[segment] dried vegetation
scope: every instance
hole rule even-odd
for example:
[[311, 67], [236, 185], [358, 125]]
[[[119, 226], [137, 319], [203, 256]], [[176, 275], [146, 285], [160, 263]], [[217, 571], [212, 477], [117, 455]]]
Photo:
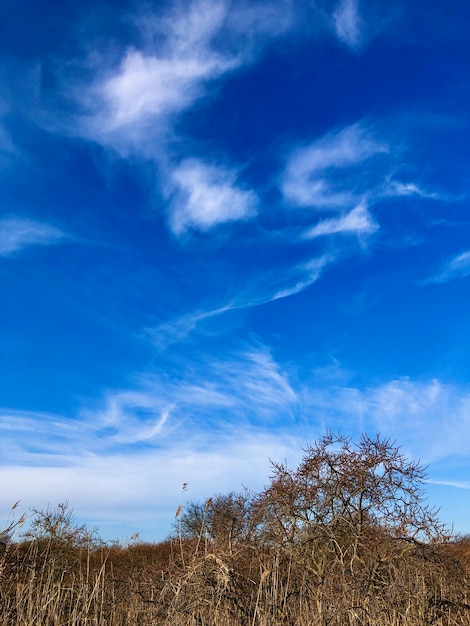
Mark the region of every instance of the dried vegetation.
[[391, 441], [363, 436], [357, 446], [341, 436], [329, 434], [307, 450], [296, 471], [275, 463], [269, 485], [260, 494], [229, 493], [179, 507], [171, 539], [157, 544], [133, 543], [125, 547], [102, 543], [96, 533], [76, 525], [66, 502], [54, 510], [33, 510], [28, 532], [19, 535], [22, 519], [11, 523], [0, 535], [0, 626], [152, 626], [470, 626], [470, 538], [448, 536], [435, 511], [426, 505], [423, 487], [425, 472], [419, 464], [408, 462]]

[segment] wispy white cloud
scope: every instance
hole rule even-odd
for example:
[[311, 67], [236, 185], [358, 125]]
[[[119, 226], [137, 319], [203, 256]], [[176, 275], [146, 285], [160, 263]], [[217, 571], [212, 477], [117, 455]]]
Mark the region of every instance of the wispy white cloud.
[[237, 174], [235, 170], [220, 166], [210, 165], [195, 159], [189, 159], [182, 162], [173, 172], [173, 179], [178, 189], [176, 198], [171, 207], [172, 211], [170, 222], [173, 232], [178, 235], [190, 228], [195, 228], [204, 231], [222, 223], [251, 218], [256, 212], [258, 200], [254, 192], [240, 187], [237, 183]]
[[[336, 132], [330, 133], [306, 147], [296, 149], [289, 157], [281, 183], [281, 187], [285, 200], [293, 206], [321, 209], [340, 210], [354, 206], [368, 189], [364, 189], [361, 174], [354, 170], [372, 157], [389, 152], [387, 144], [376, 139], [370, 130], [362, 124], [358, 123]], [[350, 174], [357, 174], [353, 178]]]
[[[288, 375], [274, 359], [270, 351], [264, 347], [258, 346], [243, 352], [240, 356], [241, 363], [231, 363], [228, 369], [223, 363], [220, 372], [231, 387], [236, 380], [237, 387], [245, 405], [245, 410], [250, 413], [257, 420], [260, 415], [268, 418], [270, 422], [275, 421], [279, 417], [294, 417], [298, 403], [297, 396], [289, 381]], [[242, 365], [242, 372], [237, 368]]]
[[468, 455], [468, 447], [465, 443], [470, 435], [470, 394], [467, 389], [445, 384], [438, 380], [419, 382], [406, 378], [391, 382], [369, 391], [367, 396], [371, 404], [372, 416], [379, 429], [387, 431], [400, 440], [427, 463], [454, 455]]
[[470, 250], [462, 253], [448, 260], [441, 271], [436, 275], [425, 282], [429, 283], [443, 283], [460, 278], [464, 278], [470, 275]]
[[11, 256], [27, 247], [37, 245], [50, 245], [59, 243], [67, 235], [59, 229], [51, 225], [28, 219], [11, 217], [0, 218], [0, 256]]
[[358, 0], [341, 0], [333, 14], [334, 25], [336, 34], [339, 40], [353, 49], [357, 49], [361, 44], [363, 39], [363, 35], [362, 31], [363, 27], [362, 21], [359, 14]]
[[14, 145], [10, 135], [7, 131], [1, 124], [1, 119], [0, 121], [0, 163], [8, 159], [16, 153], [16, 149]]
[[155, 57], [147, 57], [140, 51], [131, 49], [127, 53], [120, 66], [118, 73], [110, 78], [99, 88], [108, 114], [103, 117], [103, 131], [108, 133], [120, 128], [140, 123], [145, 124], [150, 118], [157, 118], [171, 112], [177, 112], [184, 108], [195, 99], [198, 85], [201, 81], [222, 72], [225, 65], [221, 62], [193, 59], [159, 59]]
[[[39, 506], [69, 499], [82, 516], [94, 518], [102, 529], [105, 521], [115, 518], [115, 528], [126, 528], [126, 519], [138, 530], [148, 529], [148, 538], [161, 538], [168, 532], [180, 494], [181, 482], [190, 482], [191, 497], [206, 497], [214, 492], [242, 488], [243, 484], [258, 489], [267, 478], [270, 454], [282, 459], [290, 448], [300, 450], [301, 442], [292, 443], [295, 436], [287, 430], [281, 440], [274, 431], [283, 430], [286, 417], [291, 425], [297, 410], [297, 396], [288, 375], [265, 346], [253, 343], [214, 359], [205, 358], [177, 368], [162, 367], [161, 371], [143, 375], [133, 388], [108, 392], [96, 407], [88, 406], [72, 419], [59, 415], [0, 410], [0, 451], [2, 456], [1, 481], [16, 476], [1, 494], [0, 505], [7, 505], [11, 497], [22, 499], [25, 506]], [[164, 516], [159, 524], [158, 515]]]
[[389, 197], [412, 196], [433, 199], [444, 199], [442, 194], [428, 190], [417, 184], [411, 182], [405, 183], [395, 180], [388, 180], [379, 192], [380, 197]]
[[168, 141], [173, 137], [175, 116], [191, 107], [197, 100], [207, 95], [212, 82], [253, 61], [259, 48], [272, 38], [280, 36], [291, 28], [294, 20], [292, 7], [273, 2], [260, 4], [240, 2], [235, 5], [225, 0], [193, 0], [186, 3], [175, 3], [166, 14], [142, 9], [133, 16], [141, 40], [123, 52], [117, 65], [105, 59], [96, 64], [96, 54], [91, 55], [95, 78], [92, 86], [75, 85], [72, 90], [73, 98], [81, 103], [84, 113], [79, 124], [79, 131], [87, 137], [127, 155], [131, 154], [159, 160], [165, 157]]
[[162, 403], [161, 399], [139, 390], [140, 391], [126, 391], [113, 393], [108, 396], [104, 410], [86, 416], [91, 428], [96, 428], [99, 424], [99, 429], [102, 433], [106, 433], [110, 443], [115, 444], [133, 444], [146, 441], [154, 440], [160, 435], [171, 412], [171, 403]]
[[145, 333], [150, 337], [153, 345], [160, 350], [164, 350], [173, 344], [182, 342], [197, 328], [199, 324], [237, 308], [235, 302], [233, 301], [225, 305], [215, 308], [187, 313], [153, 327], [148, 327], [144, 329]]
[[249, 62], [260, 49], [272, 40], [276, 39], [293, 31], [299, 26], [299, 19], [294, 2], [286, 2], [270, 1], [256, 2], [252, 0], [230, 3], [230, 9], [227, 14], [227, 23], [228, 31], [233, 33], [243, 44], [243, 57]]
[[239, 431], [237, 435], [228, 437], [219, 434], [217, 441], [205, 448], [192, 445], [194, 439], [189, 433], [164, 449], [141, 451], [137, 454], [87, 455], [71, 455], [66, 465], [60, 467], [44, 464], [33, 469], [17, 461], [13, 464], [0, 467], [0, 479], [4, 487], [0, 495], [0, 508], [7, 512], [13, 503], [20, 499], [19, 512], [27, 511], [30, 506], [39, 507], [53, 506], [57, 503], [67, 501], [74, 507], [77, 519], [85, 521], [92, 527], [97, 526], [105, 538], [127, 540], [136, 530], [144, 541], [163, 540], [171, 531], [176, 509], [181, 501], [183, 483], [189, 483], [188, 491], [183, 495], [190, 500], [202, 500], [215, 493], [226, 493], [232, 490], [240, 490], [245, 486], [254, 490], [260, 489], [267, 482], [270, 469], [269, 458], [297, 460], [294, 454], [302, 444], [287, 435], [281, 439], [268, 432], [247, 432]]
[[173, 115], [179, 113], [192, 104], [203, 94], [205, 84], [237, 66], [240, 62], [235, 55], [222, 55], [212, 45], [212, 40], [222, 27], [228, 10], [224, 1], [197, 0], [157, 19], [154, 15], [148, 15], [147, 30], [152, 30], [153, 37], [147, 32], [147, 43], [143, 48], [129, 47], [115, 69], [97, 68], [95, 80], [91, 88], [85, 89], [77, 88], [77, 96], [87, 113], [82, 119], [81, 131], [87, 136], [124, 153], [142, 154], [147, 158], [158, 153]]
[[5, 126], [4, 119], [3, 119], [8, 111], [9, 108], [2, 98], [0, 98], [0, 163], [8, 158], [12, 155], [16, 153], [16, 149], [10, 135]]
[[320, 221], [317, 225], [303, 233], [303, 238], [308, 239], [331, 234], [351, 234], [362, 235], [371, 234], [377, 231], [379, 227], [370, 214], [365, 203], [363, 202], [350, 212], [339, 218], [332, 218]]
[[[208, 95], [216, 80], [252, 62], [261, 48], [273, 38], [283, 36], [299, 25], [295, 3], [230, 3], [223, 0], [194, 0], [182, 6], [176, 4], [163, 16], [142, 9], [134, 19], [141, 39], [121, 53], [117, 63], [102, 59], [91, 69], [95, 76], [92, 86], [80, 84], [74, 86], [72, 98], [81, 104], [83, 116], [74, 119], [74, 131], [123, 155], [142, 158], [153, 163], [152, 177], [157, 171], [164, 197], [171, 197], [169, 226], [175, 235], [181, 235], [189, 229], [208, 230], [219, 224], [247, 219], [256, 213], [257, 198], [254, 192], [237, 184], [237, 171], [195, 158], [179, 160], [190, 153], [190, 144], [177, 137], [175, 122], [179, 114], [190, 109], [196, 101]], [[338, 132], [330, 133], [309, 146], [296, 150], [290, 157], [282, 182], [283, 197], [292, 205], [344, 211], [359, 202], [364, 192], [360, 178], [353, 170], [372, 157], [388, 150], [384, 142], [379, 142], [364, 124], [355, 124]], [[351, 46], [359, 37], [359, 20], [355, 0], [344, 0], [335, 11], [336, 30]]]
[[273, 269], [271, 273], [262, 275], [244, 291], [235, 300], [237, 308], [246, 308], [265, 304], [300, 293], [318, 281], [327, 267], [335, 262], [338, 258], [332, 253], [326, 253], [321, 255], [310, 258], [292, 266]]
[[68, 465], [69, 459], [77, 455], [84, 454], [88, 447], [89, 426], [76, 419], [67, 419], [58, 414], [34, 411], [23, 411], [0, 408], [0, 450], [2, 461], [5, 465], [14, 464], [32, 466], [39, 466], [43, 464], [54, 467]]
[[277, 290], [270, 296], [268, 301], [272, 301], [292, 296], [304, 291], [318, 280], [322, 274], [326, 266], [333, 262], [334, 258], [333, 255], [324, 255], [296, 266], [282, 277], [283, 286], [278, 285]]
[[184, 413], [191, 411], [207, 420], [206, 411], [208, 407], [218, 407], [219, 417], [225, 414], [225, 426], [231, 430], [233, 426], [238, 427], [259, 425], [267, 419], [271, 423], [281, 423], [277, 420], [295, 415], [297, 408], [297, 396], [289, 381], [289, 376], [275, 360], [269, 349], [262, 345], [256, 344], [227, 354], [225, 358], [217, 358], [209, 363], [201, 363], [198, 371], [194, 371], [191, 380], [179, 380], [173, 389], [174, 401]]
[[[88, 407], [72, 420], [56, 415], [0, 410], [1, 451], [3, 462], [0, 472], [3, 488], [0, 503], [4, 507], [21, 497], [25, 506], [52, 503], [69, 499], [81, 516], [96, 521], [104, 531], [122, 533], [122, 529], [142, 530], [149, 539], [162, 537], [169, 529], [180, 495], [181, 482], [190, 482], [190, 498], [203, 498], [215, 492], [241, 488], [243, 484], [258, 490], [267, 479], [270, 461], [287, 459], [290, 466], [295, 466], [305, 445], [312, 442], [328, 428], [356, 437], [363, 431], [396, 439], [407, 455], [443, 469], [446, 460], [468, 455], [467, 442], [470, 436], [470, 390], [436, 380], [420, 381], [403, 378], [364, 388], [337, 385], [336, 366], [333, 387], [325, 376], [301, 382], [275, 359], [267, 346], [254, 344], [211, 360], [204, 359], [176, 373], [162, 367], [162, 372], [143, 376], [133, 389], [109, 392], [97, 408]], [[468, 484], [447, 474], [441, 479], [437, 469], [433, 474], [433, 483], [468, 488]], [[114, 529], [106, 530], [106, 520], [115, 519]]]
[[434, 485], [439, 485], [453, 487], [459, 489], [470, 490], [470, 481], [447, 480], [428, 480], [427, 483]]
[[339, 41], [355, 53], [361, 52], [369, 42], [373, 38], [377, 36], [394, 22], [398, 15], [394, 7], [385, 3], [373, 3], [360, 0], [337, 0], [337, 3], [329, 18], [330, 27]]
[[397, 440], [412, 457], [419, 458], [426, 463], [433, 463], [444, 459], [461, 455], [468, 455], [467, 441], [470, 436], [470, 393], [468, 389], [452, 385], [447, 385], [438, 380], [418, 381], [408, 378], [401, 378], [366, 388], [346, 387], [326, 387], [318, 390], [313, 383], [308, 390], [302, 406], [309, 406], [311, 414], [323, 415], [332, 420], [329, 427], [348, 431], [353, 434], [359, 431], [366, 431], [373, 434], [379, 432], [383, 435]]
[[161, 370], [139, 376], [133, 388], [107, 392], [97, 408], [86, 407], [71, 419], [58, 415], [0, 409], [0, 423], [2, 458], [5, 463], [20, 462], [31, 464], [63, 463], [70, 454], [84, 455], [97, 454], [106, 456], [127, 450], [131, 452], [148, 446], [157, 447], [173, 446], [178, 439], [184, 440], [189, 429], [195, 442], [208, 426], [208, 414], [217, 408], [217, 417], [211, 417], [212, 426], [219, 430], [230, 432], [239, 428], [258, 428], [267, 420], [272, 424], [296, 413], [297, 397], [290, 383], [288, 375], [275, 360], [268, 348], [260, 344], [251, 344], [228, 352], [223, 356], [196, 359], [189, 362], [187, 367], [175, 366], [167, 362]]
[[142, 11], [135, 20], [142, 40], [125, 51], [117, 64], [101, 61], [94, 70], [95, 76], [92, 86], [75, 85], [72, 90], [74, 99], [81, 103], [83, 114], [76, 122], [73, 131], [116, 151], [123, 157], [138, 157], [152, 163], [152, 177], [156, 175], [160, 182], [157, 186], [168, 204], [169, 226], [177, 237], [190, 229], [206, 231], [220, 224], [248, 219], [256, 214], [258, 201], [256, 194], [238, 182], [239, 174], [236, 168], [198, 158], [185, 158], [191, 151], [191, 141], [182, 141], [174, 127], [179, 114], [188, 110], [200, 99], [208, 95], [215, 81], [227, 74], [253, 61], [261, 44], [291, 28], [293, 14], [289, 6], [282, 7], [277, 3], [241, 3], [234, 5], [223, 0], [194, 0], [184, 5], [174, 5], [167, 14], [159, 15]]
[[320, 278], [327, 267], [337, 259], [333, 254], [325, 254], [308, 260], [288, 268], [278, 268], [269, 273], [264, 273], [255, 280], [251, 279], [248, 284], [238, 294], [219, 306], [183, 314], [153, 327], [146, 327], [145, 332], [151, 339], [152, 343], [157, 349], [164, 351], [171, 346], [185, 341], [190, 335], [207, 322], [212, 323], [213, 319], [233, 311], [266, 305], [272, 302], [298, 294], [311, 286]]

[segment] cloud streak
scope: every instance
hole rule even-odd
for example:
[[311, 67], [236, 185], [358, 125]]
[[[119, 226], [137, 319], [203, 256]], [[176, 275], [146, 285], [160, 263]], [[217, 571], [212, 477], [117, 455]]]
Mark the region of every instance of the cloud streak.
[[336, 9], [333, 14], [333, 20], [336, 33], [339, 40], [354, 50], [358, 48], [362, 42], [362, 22], [359, 15], [358, 0], [342, 0]]
[[334, 255], [327, 254], [320, 257], [314, 258], [306, 262], [296, 266], [285, 274], [281, 281], [287, 284], [282, 286], [278, 285], [272, 296], [268, 296], [267, 302], [273, 301], [292, 296], [297, 294], [303, 291], [315, 283], [321, 276], [326, 266], [334, 261]]
[[385, 185], [380, 195], [384, 197], [403, 197], [412, 196], [433, 199], [445, 199], [443, 196], [435, 192], [429, 191], [414, 183], [405, 183], [394, 180], [390, 180]]
[[371, 234], [377, 231], [379, 227], [373, 219], [367, 209], [365, 203], [362, 203], [354, 209], [340, 218], [333, 218], [320, 221], [317, 225], [303, 233], [303, 238], [308, 239], [335, 234], [349, 234], [362, 235]]
[[47, 246], [59, 243], [66, 237], [65, 233], [53, 226], [40, 222], [23, 218], [7, 217], [0, 219], [0, 256], [9, 257], [31, 246]]
[[364, 125], [358, 123], [327, 135], [305, 147], [294, 150], [289, 157], [281, 183], [281, 188], [285, 201], [293, 207], [302, 207], [320, 210], [343, 210], [357, 204], [368, 189], [361, 185], [361, 177], [356, 168], [372, 158], [390, 151], [386, 143], [378, 141]]
[[444, 283], [453, 280], [470, 276], [470, 250], [469, 250], [455, 256], [446, 262], [441, 272], [427, 281], [429, 283]]
[[220, 317], [231, 312], [266, 305], [282, 299], [296, 295], [307, 289], [320, 279], [327, 267], [335, 262], [336, 258], [333, 254], [326, 254], [309, 259], [289, 268], [279, 268], [269, 273], [264, 273], [255, 279], [248, 280], [249, 285], [245, 287], [234, 297], [217, 307], [194, 311], [180, 316], [152, 327], [146, 327], [145, 332], [151, 339], [153, 345], [158, 349], [164, 351], [174, 344], [182, 343], [193, 333], [215, 318]]

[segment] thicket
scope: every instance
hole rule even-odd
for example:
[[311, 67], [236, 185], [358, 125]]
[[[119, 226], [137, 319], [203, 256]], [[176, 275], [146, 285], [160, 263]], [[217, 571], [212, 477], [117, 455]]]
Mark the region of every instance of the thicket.
[[66, 502], [55, 509], [33, 510], [27, 533], [17, 534], [23, 520], [11, 523], [0, 535], [0, 625], [195, 626], [428, 626], [470, 625], [470, 538], [451, 536], [439, 521], [437, 512], [426, 504], [424, 488], [426, 473], [421, 464], [409, 462], [389, 440], [364, 436], [357, 444], [338, 435], [328, 434], [306, 450], [299, 466], [293, 471], [284, 464], [274, 464], [270, 482], [261, 493], [244, 492], [215, 495], [204, 502], [191, 502], [178, 508], [173, 531], [167, 541], [158, 544], [134, 543], [124, 546], [103, 543], [96, 532], [76, 524]]

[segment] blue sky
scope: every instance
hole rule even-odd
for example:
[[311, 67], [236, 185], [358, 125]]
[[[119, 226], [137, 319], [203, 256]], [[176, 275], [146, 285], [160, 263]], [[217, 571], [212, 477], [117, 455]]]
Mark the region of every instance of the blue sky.
[[407, 455], [429, 465], [429, 500], [441, 508], [441, 518], [460, 532], [470, 532], [470, 232], [469, 201], [470, 7], [464, 0], [436, 1], [331, 0], [127, 2], [3, 0], [0, 10], [0, 453], [1, 505], [5, 518], [12, 503], [21, 498], [23, 509], [70, 500], [79, 519], [98, 526], [106, 537], [161, 539], [169, 532], [184, 482], [190, 484], [184, 498], [195, 499], [242, 488], [260, 489], [269, 479], [269, 458], [296, 466], [306, 445], [329, 429], [357, 438], [361, 432], [395, 438]]

